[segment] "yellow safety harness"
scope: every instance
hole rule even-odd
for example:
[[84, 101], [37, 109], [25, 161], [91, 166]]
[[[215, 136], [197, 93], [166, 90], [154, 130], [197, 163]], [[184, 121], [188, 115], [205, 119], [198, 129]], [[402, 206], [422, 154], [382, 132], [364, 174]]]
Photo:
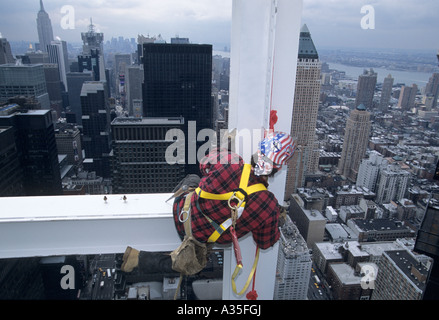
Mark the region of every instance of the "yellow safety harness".
[[[234, 229], [236, 222], [239, 218], [238, 213], [238, 208], [245, 207], [245, 202], [247, 199], [248, 195], [261, 191], [267, 190], [264, 184], [261, 183], [249, 186], [248, 185], [251, 169], [251, 164], [244, 164], [243, 170], [240, 181], [239, 188], [230, 192], [222, 194], [215, 194], [204, 191], [199, 188], [195, 189], [195, 193], [201, 198], [212, 200], [219, 200], [228, 201], [228, 204], [231, 210], [231, 217], [219, 225], [205, 215], [208, 220], [215, 228], [215, 230], [209, 238], [207, 242], [216, 242], [222, 234], [225, 231], [230, 228], [232, 235], [233, 243], [235, 247], [235, 256], [237, 260], [237, 264], [232, 275], [232, 288], [235, 294], [240, 295], [245, 293], [255, 273], [259, 257], [259, 247], [257, 247], [256, 255], [253, 265], [246, 283], [241, 291], [237, 293], [235, 280], [239, 272], [243, 267], [243, 266], [240, 256], [240, 251], [239, 246]], [[232, 202], [238, 202], [235, 204]]]

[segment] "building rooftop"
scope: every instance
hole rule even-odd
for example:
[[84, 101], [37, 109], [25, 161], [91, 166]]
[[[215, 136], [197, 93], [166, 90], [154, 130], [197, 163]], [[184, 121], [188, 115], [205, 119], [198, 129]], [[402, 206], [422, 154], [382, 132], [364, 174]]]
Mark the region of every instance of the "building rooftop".
[[287, 215], [287, 222], [280, 228], [281, 234], [281, 238], [283, 242], [283, 250], [287, 258], [291, 258], [304, 253], [308, 253], [308, 248], [306, 242], [295, 225]]
[[368, 220], [358, 219], [354, 219], [355, 223], [358, 227], [364, 231], [371, 231], [400, 230], [404, 230], [408, 228], [400, 221], [393, 220], [387, 219], [374, 219]]
[[310, 32], [306, 24], [304, 24], [301, 29], [300, 31], [299, 46], [299, 53], [298, 58], [301, 59], [318, 59], [318, 54], [312, 39], [311, 36]]
[[344, 245], [340, 243], [322, 242], [318, 242], [320, 243], [315, 243], [315, 245], [319, 250], [325, 258], [327, 260], [338, 260], [342, 261], [343, 257], [339, 251], [340, 246]]
[[133, 125], [175, 125], [173, 124], [179, 125], [183, 125], [184, 123], [184, 117], [168, 117], [170, 118], [162, 117], [141, 118], [133, 117], [118, 117], [113, 120], [112, 125], [128, 125], [126, 124]]
[[329, 265], [329, 268], [331, 268], [339, 279], [342, 284], [347, 285], [360, 285], [360, 283], [361, 277], [355, 274], [355, 270], [350, 266], [348, 264], [342, 263], [334, 263]]
[[414, 284], [417, 288], [421, 290], [425, 290], [426, 286], [426, 281], [428, 277], [429, 269], [424, 265], [418, 261], [406, 250], [400, 250], [396, 251], [390, 251], [384, 252], [389, 258], [401, 271], [408, 280]]

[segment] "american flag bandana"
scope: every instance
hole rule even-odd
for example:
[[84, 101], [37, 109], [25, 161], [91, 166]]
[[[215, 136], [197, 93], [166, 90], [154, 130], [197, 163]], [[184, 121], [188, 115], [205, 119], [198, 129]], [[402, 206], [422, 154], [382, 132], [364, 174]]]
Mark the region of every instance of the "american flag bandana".
[[273, 132], [268, 134], [266, 138], [260, 142], [259, 146], [258, 155], [258, 159], [257, 164], [255, 168], [255, 174], [257, 175], [270, 174], [273, 168], [279, 168], [286, 163], [293, 155], [297, 145], [295, 140], [289, 135], [285, 133], [281, 132]]

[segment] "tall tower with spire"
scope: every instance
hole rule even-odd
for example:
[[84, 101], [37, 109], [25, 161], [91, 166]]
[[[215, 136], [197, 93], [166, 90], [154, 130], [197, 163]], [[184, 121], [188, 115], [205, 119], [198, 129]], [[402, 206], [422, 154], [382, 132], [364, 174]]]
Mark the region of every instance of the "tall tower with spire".
[[105, 69], [104, 54], [103, 49], [104, 37], [104, 33], [96, 32], [95, 27], [93, 24], [92, 18], [90, 18], [90, 24], [87, 32], [82, 32], [81, 35], [83, 43], [83, 50], [82, 55], [91, 57], [96, 56], [98, 57], [99, 71], [99, 77], [98, 77], [101, 81], [106, 80]]
[[321, 63], [309, 30], [305, 23], [300, 30], [299, 46], [293, 108], [291, 128], [291, 135], [297, 139], [299, 149], [290, 161], [288, 165], [288, 169], [285, 192], [285, 199], [289, 199], [291, 194], [295, 193], [297, 188], [303, 187], [306, 173], [315, 173], [318, 169], [318, 161], [319, 153], [315, 135], [321, 84], [320, 79], [321, 67]]
[[95, 31], [95, 27], [93, 24], [92, 18], [90, 18], [90, 23], [89, 28], [87, 32], [82, 32], [81, 35], [83, 43], [83, 55], [87, 55], [91, 54], [91, 50], [99, 49], [102, 54], [103, 52], [103, 45], [104, 37], [103, 33], [100, 33]]
[[48, 51], [47, 46], [48, 45], [54, 40], [53, 31], [51, 21], [48, 14], [45, 10], [44, 7], [43, 2], [44, 1], [40, 0], [40, 9], [37, 16], [37, 27], [40, 46], [41, 51], [46, 52]]

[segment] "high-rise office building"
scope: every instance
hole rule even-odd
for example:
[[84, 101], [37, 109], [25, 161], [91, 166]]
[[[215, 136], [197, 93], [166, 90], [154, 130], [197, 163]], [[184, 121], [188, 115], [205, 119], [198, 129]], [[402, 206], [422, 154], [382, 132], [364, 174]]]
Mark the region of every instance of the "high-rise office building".
[[10, 43], [8, 42], [6, 38], [4, 38], [0, 37], [0, 64], [4, 64], [15, 63], [15, 59], [13, 55], [12, 54]]
[[20, 162], [19, 154], [15, 140], [14, 130], [13, 127], [0, 127], [0, 196], [7, 196], [11, 197], [24, 195], [23, 182], [23, 171]]
[[356, 187], [363, 187], [375, 193], [379, 175], [380, 170], [386, 168], [388, 164], [388, 162], [381, 154], [374, 150], [369, 154], [369, 159], [363, 159], [359, 167], [356, 183]]
[[131, 65], [131, 54], [115, 54], [114, 57], [115, 62], [114, 67], [114, 71], [116, 88], [115, 92], [116, 94], [116, 98], [120, 98], [120, 103], [122, 106], [124, 108], [128, 106], [127, 99], [127, 87], [128, 69]]
[[426, 86], [425, 93], [427, 96], [431, 96], [433, 101], [432, 100], [432, 104], [431, 108], [435, 108], [437, 105], [437, 101], [439, 97], [439, 73], [433, 73], [429, 80], [429, 81]]
[[13, 127], [14, 134], [21, 165], [23, 172], [23, 184], [26, 196], [56, 195], [61, 195], [62, 193], [60, 170], [57, 148], [55, 138], [55, 134], [51, 110], [30, 110], [24, 113], [19, 112], [4, 116], [0, 116], [0, 126], [8, 126]]
[[387, 111], [392, 93], [393, 81], [394, 83], [394, 79], [390, 74], [385, 78], [384, 79], [382, 87], [381, 96], [379, 105], [379, 109], [384, 112]]
[[140, 112], [143, 110], [142, 101], [142, 87], [144, 76], [143, 65], [136, 65], [128, 68], [127, 71], [127, 76], [125, 77], [126, 83], [126, 97], [129, 115], [137, 117], [142, 116], [143, 112]]
[[44, 7], [43, 2], [44, 1], [40, 0], [40, 9], [37, 16], [37, 25], [39, 41], [40, 48], [42, 52], [47, 52], [47, 47], [54, 39], [52, 26], [51, 21], [48, 14], [45, 10]]
[[342, 152], [338, 167], [338, 173], [355, 182], [356, 180], [358, 171], [361, 161], [365, 155], [369, 139], [370, 129], [371, 127], [370, 114], [362, 103], [355, 109], [350, 112], [350, 115], [346, 123]]
[[[188, 125], [195, 122], [196, 126], [196, 136], [201, 129], [213, 129], [213, 110], [211, 92], [212, 66], [212, 45], [184, 44], [145, 43], [143, 47], [144, 80], [143, 89], [143, 116], [148, 117], [183, 117]], [[199, 173], [198, 164], [188, 158], [186, 169], [190, 173]], [[197, 141], [191, 141], [192, 137], [187, 136], [187, 143], [195, 143], [198, 147], [206, 142]], [[187, 154], [189, 158], [194, 155]]]
[[56, 111], [57, 115], [56, 119], [60, 117], [63, 110], [63, 98], [64, 86], [60, 78], [58, 64], [48, 63], [44, 65], [44, 70], [47, 90], [50, 102], [50, 106], [52, 110]]
[[414, 249], [418, 253], [426, 255], [433, 259], [433, 265], [427, 283], [427, 287], [423, 298], [426, 300], [439, 300], [439, 204], [437, 199], [431, 198], [428, 203], [421, 226], [418, 232]]
[[27, 96], [36, 98], [40, 103], [42, 109], [50, 109], [50, 102], [47, 90], [45, 74], [43, 64], [5, 64], [0, 66], [0, 102], [6, 102], [10, 98], [18, 96]]
[[310, 253], [305, 241], [297, 228], [288, 216], [285, 224], [280, 228], [281, 236], [280, 246], [278, 254], [274, 296], [274, 300], [306, 300], [309, 284], [311, 272], [312, 262]]
[[413, 84], [411, 87], [407, 86], [402, 86], [398, 101], [397, 106], [404, 110], [409, 110], [415, 107], [415, 99], [417, 94], [418, 88], [416, 84]]
[[404, 198], [409, 182], [410, 178], [410, 174], [408, 171], [401, 169], [398, 164], [391, 164], [381, 169], [379, 174], [378, 181], [376, 189], [376, 197], [375, 201], [379, 204], [389, 203], [392, 201], [398, 201]]
[[304, 177], [306, 173], [315, 173], [318, 169], [318, 160], [319, 152], [316, 143], [315, 130], [316, 126], [321, 84], [320, 80], [321, 64], [319, 57], [306, 23], [302, 28], [300, 34], [297, 67], [293, 110], [291, 128], [291, 135], [296, 138], [299, 148], [288, 165], [288, 171], [285, 192], [286, 200], [290, 197], [292, 193], [295, 193], [297, 188], [303, 187], [304, 181]]
[[426, 282], [428, 278], [429, 271], [432, 261], [426, 264], [422, 263], [418, 260], [407, 250], [398, 250], [394, 251], [385, 251], [382, 256], [378, 264], [378, 273], [374, 285], [374, 290], [372, 294], [372, 300], [422, 300], [426, 287]]
[[90, 81], [83, 84], [80, 97], [81, 101], [83, 132], [83, 145], [85, 152], [85, 156], [90, 166], [97, 175], [106, 178], [110, 178], [110, 153], [111, 149], [110, 120], [110, 111], [106, 83], [102, 81]]
[[76, 123], [82, 126], [82, 118], [81, 97], [80, 99], [83, 83], [94, 80], [92, 71], [85, 71], [83, 72], [71, 72], [67, 74], [68, 95], [69, 99], [69, 104], [68, 111], [74, 119], [69, 122]]
[[47, 46], [49, 58], [49, 62], [58, 65], [59, 75], [64, 87], [64, 91], [68, 91], [67, 84], [67, 79], [66, 75], [69, 70], [68, 69], [69, 64], [68, 57], [67, 43], [64, 41], [57, 40], [52, 42]]
[[100, 53], [100, 49], [91, 49], [89, 54], [86, 54], [78, 55], [78, 70], [79, 72], [90, 71], [93, 73], [93, 80], [96, 81], [100, 81], [101, 73], [101, 61], [103, 57]]
[[[168, 164], [166, 157], [166, 150], [171, 144], [178, 143], [178, 141], [171, 141], [166, 139], [167, 131], [175, 129], [182, 130], [184, 125], [184, 118], [149, 118], [117, 117], [111, 123], [113, 138], [112, 177], [113, 193], [164, 193], [171, 192], [184, 176], [185, 171], [184, 164]], [[184, 141], [181, 141], [182, 146], [184, 147]]]
[[372, 110], [373, 106], [373, 101], [375, 89], [377, 81], [377, 73], [371, 69], [369, 70], [364, 70], [363, 74], [359, 76], [357, 86], [355, 105], [358, 106], [362, 104], [369, 110]]
[[82, 56], [93, 56], [93, 53], [98, 54], [99, 58], [97, 62], [99, 65], [98, 72], [99, 70], [99, 79], [95, 74], [95, 80], [100, 79], [97, 81], [106, 81], [105, 67], [104, 55], [103, 44], [104, 38], [104, 34], [99, 32], [95, 32], [95, 27], [90, 19], [90, 23], [88, 31], [81, 33], [83, 43], [83, 47]]

